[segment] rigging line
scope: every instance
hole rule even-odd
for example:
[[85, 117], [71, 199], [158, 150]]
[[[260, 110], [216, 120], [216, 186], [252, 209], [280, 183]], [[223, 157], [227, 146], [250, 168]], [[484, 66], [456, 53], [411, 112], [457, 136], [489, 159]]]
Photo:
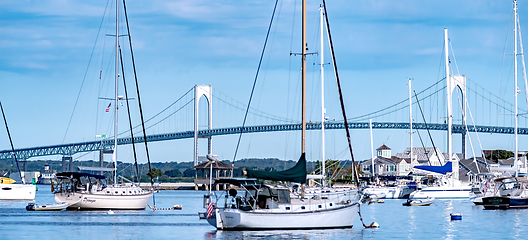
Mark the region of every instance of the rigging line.
[[[150, 159], [147, 142], [146, 130], [145, 130], [143, 114], [141, 102], [139, 89], [134, 58], [132, 47], [132, 43], [127, 14], [125, 0], [123, 0], [123, 5], [126, 23], [127, 31], [127, 36], [128, 34], [131, 55], [134, 75], [137, 94], [138, 99], [139, 111], [140, 111], [141, 123], [143, 130], [144, 141], [146, 153], [149, 169], [149, 174], [151, 182], [151, 187], [152, 189], [154, 184], [153, 179]], [[156, 204], [154, 195], [152, 195], [153, 199], [154, 210], [155, 208], [156, 210]]]
[[453, 56], [454, 65], [455, 65], [457, 71], [457, 75], [460, 75], [458, 67], [456, 60], [456, 59], [452, 45], [452, 43], [449, 39], [449, 45], [451, 48], [451, 52]]
[[[473, 162], [474, 162], [477, 169], [477, 173], [481, 174], [480, 173], [480, 169], [478, 165], [477, 165], [475, 152], [474, 149], [469, 132], [468, 125], [467, 127], [467, 122], [464, 118], [465, 118], [465, 112], [463, 118], [464, 126], [468, 137], [468, 138], [471, 148], [473, 156]], [[466, 106], [469, 107], [469, 105], [465, 99], [463, 101], [464, 103], [462, 103], [461, 98], [460, 100], [460, 95], [459, 91], [456, 91], [459, 104], [462, 110], [463, 109], [464, 109], [462, 105], [463, 104]], [[477, 135], [478, 137], [478, 134]]]
[[[99, 34], [97, 36], [89, 58], [88, 65], [85, 71], [81, 85], [76, 99], [72, 113], [68, 122], [68, 124], [63, 138], [62, 143], [64, 143], [66, 137], [73, 118], [82, 90], [86, 79], [89, 67], [91, 63], [94, 52], [99, 36]], [[99, 31], [100, 33], [101, 28], [104, 21], [104, 13], [99, 28], [98, 32]], [[107, 1], [107, 5], [104, 12], [106, 12], [108, 6], [108, 2]]]
[[[442, 166], [442, 161], [441, 163], [440, 158], [434, 143], [428, 127], [420, 105], [419, 102], [418, 95], [417, 97], [416, 91], [414, 91], [416, 100], [423, 119], [427, 130], [428, 134], [433, 146], [434, 150], [439, 162], [440, 162], [440, 166]], [[451, 158], [451, 156], [448, 156], [448, 158]]]
[[235, 161], [239, 146], [244, 127], [247, 119], [247, 117], [251, 103], [251, 102], [255, 88], [257, 82], [258, 76], [262, 62], [266, 47], [270, 31], [272, 26], [273, 20], [277, 6], [278, 2], [278, 0], [276, 0], [273, 12], [270, 21], [265, 41], [262, 52], [260, 58], [258, 66], [253, 85], [250, 96], [248, 106], [247, 104], [247, 109], [245, 114], [242, 126], [235, 151], [233, 159], [233, 166]]
[[23, 184], [25, 184], [25, 178], [22, 177], [22, 173], [21, 173], [15, 150], [10, 133], [7, 122], [1, 102], [0, 103], [0, 107], [4, 121], [6, 129], [10, 143], [13, 154], [17, 167], [17, 169], [19, 173], [19, 175]]
[[[386, 110], [408, 101], [408, 99], [404, 100], [403, 100], [397, 103], [385, 108], [371, 113], [356, 117], [351, 118], [351, 120], [357, 119], [358, 118], [367, 117], [373, 114], [385, 111]], [[443, 81], [446, 78], [443, 78], [427, 88], [419, 92], [418, 94], [421, 94], [436, 85]], [[432, 95], [431, 93], [430, 95], [426, 97], [428, 97]], [[446, 87], [444, 86], [441, 90]]]
[[122, 71], [121, 71], [124, 87], [125, 96], [127, 108], [129, 124], [131, 137], [134, 161], [136, 169], [137, 179], [139, 185], [140, 180], [139, 171], [137, 160], [137, 156], [136, 152], [134, 136], [132, 129], [133, 129], [130, 111], [129, 100], [127, 88], [126, 86], [125, 75], [123, 60], [123, 57], [120, 46], [119, 49], [119, 53]]
[[328, 17], [325, 0], [323, 0], [324, 16], [325, 16], [327, 33], [330, 46], [332, 61], [334, 69], [334, 72], [337, 84], [342, 113], [347, 137], [348, 145], [352, 162], [352, 167], [354, 171], [355, 175], [356, 183], [358, 188], [360, 187], [359, 182], [359, 177], [357, 171], [353, 153], [350, 134], [346, 115], [344, 103], [340, 82], [338, 73], [337, 64], [335, 58], [334, 50], [333, 46]]
[[520, 41], [519, 40], [521, 54], [520, 52], [522, 62], [523, 72], [524, 81], [525, 87], [525, 92], [527, 105], [528, 107], [528, 83], [527, 79], [525, 63], [524, 58], [523, 44], [522, 43], [521, 28], [520, 23], [519, 16], [517, 16], [518, 33]]
[[[424, 153], [426, 156], [427, 160], [430, 166], [431, 165], [432, 165], [431, 161], [430, 160], [428, 156], [427, 158], [427, 153], [426, 153], [427, 151], [423, 141], [421, 137], [421, 133], [420, 135], [418, 128], [416, 128], [416, 131], [419, 137], [420, 141], [422, 145], [423, 150], [424, 148]], [[411, 165], [412, 163], [412, 157], [411, 159]], [[414, 118], [413, 121], [414, 123]]]

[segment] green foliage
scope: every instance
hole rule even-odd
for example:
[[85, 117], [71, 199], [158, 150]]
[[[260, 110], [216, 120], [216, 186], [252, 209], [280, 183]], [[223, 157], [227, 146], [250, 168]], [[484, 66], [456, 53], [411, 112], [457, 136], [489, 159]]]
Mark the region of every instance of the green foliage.
[[492, 154], [487, 158], [495, 162], [498, 162], [498, 159], [507, 159], [511, 157], [514, 157], [515, 154], [513, 152], [505, 150], [496, 150], [492, 152]]
[[164, 175], [167, 175], [169, 177], [179, 177], [183, 176], [183, 175], [179, 169], [171, 169], [173, 170], [166, 171], [165, 170]]

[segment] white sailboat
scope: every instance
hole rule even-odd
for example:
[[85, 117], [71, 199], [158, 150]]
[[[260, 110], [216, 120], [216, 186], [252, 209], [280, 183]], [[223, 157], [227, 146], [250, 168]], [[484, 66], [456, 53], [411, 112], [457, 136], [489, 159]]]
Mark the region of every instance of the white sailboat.
[[117, 124], [118, 116], [118, 102], [120, 98], [118, 95], [119, 69], [119, 1], [116, 1], [116, 35], [115, 49], [116, 53], [115, 58], [115, 87], [114, 110], [114, 149], [112, 159], [114, 164], [113, 175], [113, 185], [107, 186], [104, 176], [82, 173], [69, 172], [57, 174], [59, 182], [55, 189], [54, 197], [57, 203], [67, 203], [69, 209], [91, 209], [136, 210], [145, 209], [153, 193], [151, 190], [142, 190], [139, 185], [134, 184], [131, 186], [122, 186], [117, 184], [117, 142], [118, 128]]
[[255, 179], [248, 178], [240, 179], [225, 179], [217, 180], [215, 184], [226, 183], [237, 186], [246, 192], [242, 196], [234, 189], [227, 191], [224, 206], [213, 207], [211, 195], [206, 195], [204, 205], [208, 210], [208, 222], [218, 229], [225, 230], [254, 229], [304, 229], [327, 228], [341, 228], [352, 227], [359, 205], [358, 193], [356, 188], [336, 188], [324, 187], [325, 184], [323, 180], [323, 187], [319, 188], [304, 189], [307, 177], [306, 171], [305, 148], [304, 140], [306, 127], [305, 112], [305, 99], [306, 47], [305, 30], [306, 0], [303, 0], [302, 6], [303, 12], [302, 63], [303, 96], [302, 139], [302, 154], [296, 165], [292, 168], [281, 172], [265, 172], [248, 170], [247, 175], [254, 178], [281, 181], [297, 182], [303, 184], [301, 189], [297, 191], [291, 189], [287, 186], [281, 185], [260, 183]]
[[[443, 166], [438, 168], [448, 168], [443, 170], [435, 171], [433, 166], [415, 166], [415, 168], [436, 172], [442, 171], [443, 176], [437, 182], [437, 186], [430, 186], [414, 192], [410, 194], [409, 199], [426, 199], [429, 197], [433, 197], [437, 199], [468, 199], [471, 191], [471, 187], [469, 184], [463, 183], [458, 179], [458, 160], [453, 159], [452, 148], [452, 120], [451, 91], [456, 86], [452, 86], [452, 79], [458, 76], [451, 76], [449, 69], [449, 41], [447, 31], [447, 29], [444, 29], [444, 40], [446, 76], [447, 85], [448, 101], [448, 156], [447, 163]], [[465, 123], [465, 113], [463, 113], [463, 120]], [[424, 168], [430, 167], [429, 170]]]
[[[23, 184], [15, 184], [15, 181], [13, 179], [2, 177], [0, 177], [0, 200], [33, 200], [35, 197], [36, 189], [36, 185], [32, 184], [26, 184], [24, 179], [21, 174], [20, 177]], [[8, 135], [13, 153], [17, 166], [19, 174], [21, 173], [13, 144], [11, 138], [9, 130], [2, 105], [0, 101], [0, 107]]]

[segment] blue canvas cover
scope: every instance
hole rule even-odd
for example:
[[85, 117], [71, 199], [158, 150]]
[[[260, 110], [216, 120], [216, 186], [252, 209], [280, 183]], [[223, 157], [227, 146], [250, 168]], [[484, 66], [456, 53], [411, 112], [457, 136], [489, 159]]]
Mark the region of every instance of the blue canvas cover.
[[452, 162], [448, 162], [443, 166], [414, 166], [414, 168], [427, 171], [433, 172], [441, 174], [445, 174], [449, 172], [452, 172]]

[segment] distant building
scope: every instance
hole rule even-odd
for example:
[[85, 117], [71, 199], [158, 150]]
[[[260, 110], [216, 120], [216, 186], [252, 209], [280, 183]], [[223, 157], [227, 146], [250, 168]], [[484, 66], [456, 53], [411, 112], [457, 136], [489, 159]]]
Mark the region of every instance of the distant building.
[[42, 173], [41, 174], [40, 178], [39, 178], [37, 183], [40, 184], [51, 184], [54, 180], [56, 176], [56, 170], [52, 170], [52, 168], [47, 164], [46, 164]]
[[[40, 176], [40, 172], [26, 172], [22, 171], [21, 174], [25, 181], [25, 183], [31, 184], [32, 183], [36, 183], [38, 179]], [[14, 180], [18, 183], [20, 183], [22, 182], [20, 176], [21, 175], [17, 172], [13, 173], [11, 173], [9, 178], [13, 179]]]

